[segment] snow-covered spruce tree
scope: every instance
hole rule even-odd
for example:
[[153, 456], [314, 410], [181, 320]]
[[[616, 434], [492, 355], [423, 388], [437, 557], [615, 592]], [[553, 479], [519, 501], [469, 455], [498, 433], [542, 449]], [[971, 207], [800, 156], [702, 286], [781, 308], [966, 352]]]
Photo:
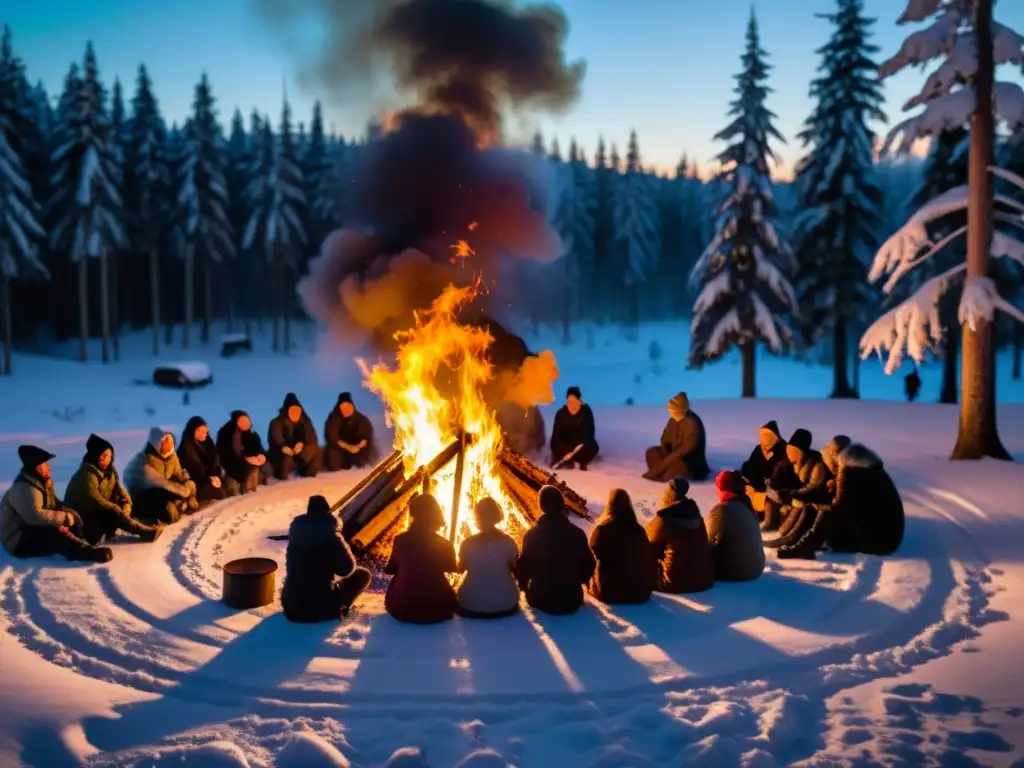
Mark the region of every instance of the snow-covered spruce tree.
[[722, 167], [717, 179], [728, 191], [715, 213], [715, 234], [691, 273], [692, 282], [701, 287], [692, 311], [690, 366], [697, 368], [724, 355], [732, 346], [739, 346], [742, 358], [742, 397], [756, 397], [755, 344], [761, 340], [773, 353], [792, 343], [792, 335], [784, 315], [799, 313], [795, 294], [788, 277], [796, 268], [792, 252], [770, 221], [776, 210], [768, 161], [775, 158], [768, 140], [784, 141], [771, 121], [776, 116], [766, 107], [768, 66], [765, 52], [760, 46], [756, 19], [752, 11], [746, 34], [746, 47], [730, 113], [734, 120], [714, 138], [732, 143], [716, 158]]
[[116, 153], [112, 145], [112, 130], [104, 105], [104, 96], [93, 47], [89, 42], [85, 55], [81, 80], [71, 71], [59, 111], [62, 143], [54, 153], [53, 206], [59, 217], [52, 234], [54, 249], [65, 252], [78, 267], [79, 324], [82, 362], [88, 359], [89, 313], [88, 259], [96, 258], [99, 264], [100, 311], [102, 342], [102, 362], [110, 362], [109, 342], [110, 324], [108, 258], [115, 251], [125, 246], [122, 202], [118, 189], [121, 179]]
[[128, 233], [133, 248], [146, 255], [148, 263], [149, 302], [153, 355], [159, 355], [161, 319], [160, 240], [167, 223], [169, 197], [171, 190], [171, 176], [166, 153], [166, 127], [159, 111], [158, 103], [152, 91], [152, 83], [144, 65], [140, 65], [136, 80], [136, 89], [131, 102], [131, 113], [127, 122], [124, 152], [124, 183]]
[[615, 184], [615, 175], [609, 166], [604, 137], [599, 137], [594, 160], [594, 263], [594, 269], [589, 281], [587, 293], [589, 300], [590, 317], [602, 324], [609, 319], [610, 299], [614, 294], [611, 289], [612, 269], [612, 200]]
[[[185, 131], [185, 155], [181, 170], [179, 204], [184, 220], [185, 263], [183, 345], [187, 348], [194, 312], [194, 269], [196, 256], [203, 260], [203, 321], [201, 329], [201, 341], [208, 342], [212, 313], [212, 267], [234, 257], [234, 245], [228, 214], [229, 200], [226, 179], [227, 155], [208, 78], [204, 73], [195, 90], [192, 114]], [[227, 290], [233, 290], [233, 281], [228, 281]]]
[[[1011, 458], [998, 437], [995, 405], [993, 327], [997, 309], [1024, 321], [1024, 313], [999, 295], [989, 270], [989, 256], [1024, 261], [1024, 246], [1004, 231], [994, 228], [993, 223], [1018, 225], [1023, 206], [1006, 196], [993, 196], [992, 173], [1024, 187], [1024, 180], [993, 166], [994, 127], [997, 118], [1005, 122], [1011, 131], [1024, 129], [1024, 92], [1017, 83], [994, 83], [995, 65], [1024, 63], [1024, 38], [1011, 29], [992, 21], [992, 0], [910, 0], [898, 23], [933, 21], [929, 27], [909, 35], [896, 55], [880, 67], [880, 75], [885, 78], [909, 66], [945, 57], [943, 63], [929, 76], [920, 94], [907, 102], [905, 110], [923, 106], [923, 111], [892, 128], [885, 147], [907, 152], [916, 141], [969, 125], [969, 185], [947, 191], [919, 210], [879, 250], [869, 276], [872, 280], [889, 275], [883, 290], [890, 291], [903, 275], [931, 258], [958, 237], [966, 236], [967, 260], [925, 282], [915, 294], [877, 320], [861, 338], [861, 356], [889, 353], [886, 373], [897, 371], [905, 354], [920, 362], [930, 346], [944, 337], [937, 306], [952, 279], [966, 277], [957, 315], [962, 326], [961, 361], [961, 403], [958, 436], [952, 459]], [[967, 209], [967, 224], [935, 242], [928, 226], [954, 211]]]
[[[1004, 167], [1016, 175], [1024, 178], [1024, 131], [1019, 131], [1008, 140], [1004, 148]], [[1013, 336], [1012, 376], [1014, 380], [1021, 380], [1024, 358], [1024, 323], [1014, 323]], [[1024, 189], [1017, 188], [1009, 194], [1019, 202], [1024, 203]]]
[[626, 288], [626, 307], [625, 318], [628, 337], [635, 340], [640, 320], [640, 289], [658, 264], [660, 252], [660, 222], [657, 202], [652, 178], [643, 172], [636, 133], [631, 130], [624, 172], [614, 190], [612, 211], [614, 252], [617, 258], [617, 272]]
[[[236, 108], [232, 117], [230, 134], [227, 143], [228, 161], [226, 175], [228, 198], [228, 218], [231, 229], [236, 254], [244, 254], [243, 240], [248, 218], [248, 206], [244, 195], [249, 182], [249, 174], [252, 164], [252, 142], [246, 132], [242, 112]], [[228, 331], [232, 332], [236, 311], [236, 299], [243, 316], [246, 334], [251, 336], [251, 318], [253, 313], [251, 296], [256, 278], [252, 259], [243, 259], [232, 275], [237, 288], [229, 295], [228, 318]]]
[[337, 193], [325, 188], [331, 172], [332, 159], [329, 154], [325, 132], [321, 105], [318, 100], [314, 105], [309, 135], [301, 160], [301, 167], [307, 204], [306, 227], [309, 238], [310, 250], [318, 250], [329, 233], [340, 226], [341, 219], [335, 203], [331, 201], [326, 204], [321, 199], [321, 194], [326, 194], [331, 198], [335, 198]]
[[11, 305], [11, 283], [16, 279], [34, 274], [49, 277], [39, 257], [39, 246], [45, 235], [40, 222], [41, 211], [26, 173], [22, 158], [23, 136], [27, 133], [28, 115], [22, 62], [13, 53], [10, 30], [5, 25], [0, 43], [0, 300], [3, 328], [3, 356], [0, 374], [9, 375], [12, 371], [13, 331]]
[[557, 197], [554, 222], [563, 244], [562, 273], [564, 295], [562, 302], [563, 343], [571, 344], [571, 324], [581, 315], [582, 284], [593, 270], [594, 242], [594, 187], [592, 173], [581, 156], [577, 145], [574, 139], [570, 145], [568, 163], [554, 162], [557, 185]]
[[292, 302], [292, 279], [297, 259], [308, 242], [302, 214], [305, 203], [302, 174], [295, 156], [290, 119], [290, 108], [286, 101], [283, 107], [278, 140], [276, 144], [270, 128], [269, 120], [265, 121], [252, 180], [247, 195], [250, 205], [251, 213], [244, 240], [246, 250], [260, 249], [272, 271], [273, 350], [280, 349], [279, 320], [284, 319], [284, 352], [290, 352], [290, 321]]
[[[126, 142], [126, 114], [122, 87], [119, 79], [115, 78], [112, 90], [110, 117], [110, 144], [112, 157], [117, 167], [120, 180], [118, 191], [123, 201], [124, 161], [124, 146]], [[110, 303], [110, 322], [113, 357], [115, 361], [120, 359], [121, 292], [120, 285], [122, 278], [121, 272], [122, 250], [128, 246], [127, 237], [124, 246], [112, 249], [109, 255]]]
[[799, 137], [809, 152], [798, 164], [796, 179], [800, 210], [795, 223], [798, 272], [795, 284], [802, 311], [804, 339], [815, 345], [826, 331], [831, 330], [834, 379], [832, 397], [858, 397], [848, 377], [850, 323], [862, 320], [871, 293], [866, 280], [869, 258], [881, 241], [879, 236], [882, 192], [873, 175], [874, 134], [867, 126], [868, 119], [884, 121], [882, 89], [876, 78], [877, 64], [870, 57], [879, 49], [868, 41], [872, 21], [863, 15], [863, 0], [839, 0], [836, 13], [825, 16], [835, 28], [831, 38], [819, 51], [821, 62], [809, 93], [817, 102]]

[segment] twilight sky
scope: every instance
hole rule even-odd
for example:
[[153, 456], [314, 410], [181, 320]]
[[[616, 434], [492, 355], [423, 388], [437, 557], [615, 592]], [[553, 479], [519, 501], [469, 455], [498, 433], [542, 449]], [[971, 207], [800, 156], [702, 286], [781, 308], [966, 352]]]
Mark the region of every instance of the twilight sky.
[[[13, 31], [15, 51], [25, 60], [32, 80], [42, 79], [52, 95], [58, 91], [72, 59], [80, 60], [87, 40], [95, 42], [102, 77], [108, 88], [118, 76], [130, 96], [139, 62], [147, 65], [166, 118], [181, 121], [189, 111], [193, 86], [203, 71], [209, 73], [224, 125], [237, 105], [247, 115], [255, 107], [278, 118], [284, 83], [297, 120], [307, 121], [315, 97], [324, 99], [326, 119], [346, 136], [361, 134], [376, 105], [365, 103], [332, 104], [328, 94], [305, 92], [296, 80], [297, 65], [254, 10], [252, 0], [177, 0], [171, 4], [136, 0], [11, 0], [4, 14]], [[644, 163], [673, 169], [683, 151], [706, 167], [721, 147], [711, 138], [724, 125], [752, 0], [560, 0], [571, 24], [567, 54], [588, 62], [581, 100], [567, 115], [521, 127], [521, 139], [538, 126], [549, 141], [557, 135], [564, 149], [574, 136], [591, 154], [600, 134], [623, 149], [631, 128], [637, 129]], [[812, 106], [806, 91], [817, 64], [815, 50], [827, 40], [831, 25], [814, 14], [833, 11], [835, 0], [755, 0], [763, 44], [774, 67], [769, 107], [779, 116], [777, 126], [790, 143], [777, 149], [782, 161], [781, 174], [787, 174], [802, 151], [794, 137]], [[878, 19], [874, 29], [880, 59], [895, 53], [906, 34], [916, 27], [898, 27], [895, 23], [905, 0], [865, 0], [866, 12]], [[889, 80], [885, 88], [890, 124], [900, 118], [900, 106], [923, 83], [923, 75], [914, 69]], [[996, 19], [1024, 33], [1024, 3], [1003, 1], [996, 6]], [[1021, 81], [1021, 72], [1003, 67], [1000, 79]]]

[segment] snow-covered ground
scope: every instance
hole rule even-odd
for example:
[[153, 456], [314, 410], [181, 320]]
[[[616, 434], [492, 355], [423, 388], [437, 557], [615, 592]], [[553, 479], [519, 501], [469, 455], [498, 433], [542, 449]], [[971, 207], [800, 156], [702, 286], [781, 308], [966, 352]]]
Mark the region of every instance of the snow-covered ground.
[[[769, 562], [769, 570], [754, 584], [724, 584], [692, 597], [658, 596], [645, 606], [607, 607], [591, 601], [578, 616], [554, 618], [529, 613], [495, 623], [458, 620], [435, 627], [401, 626], [382, 613], [381, 595], [370, 595], [347, 622], [305, 627], [286, 623], [277, 607], [238, 613], [219, 604], [220, 564], [241, 555], [271, 555], [283, 565], [283, 545], [266, 537], [283, 531], [311, 493], [341, 494], [359, 475], [342, 473], [271, 486], [251, 496], [230, 500], [170, 529], [155, 545], [116, 542], [114, 560], [105, 566], [0, 559], [0, 763], [192, 766], [418, 765], [417, 748], [429, 766], [506, 766], [787, 765], [804, 760], [824, 765], [1024, 765], [1024, 676], [1021, 651], [1024, 518], [1024, 469], [1019, 464], [946, 462], [955, 435], [957, 408], [927, 403], [814, 401], [831, 387], [829, 369], [770, 359], [760, 361], [761, 400], [729, 400], [739, 387], [739, 365], [728, 360], [697, 373], [685, 371], [684, 326], [645, 327], [639, 342], [625, 343], [613, 329], [596, 332], [592, 349], [579, 330], [575, 347], [555, 347], [563, 374], [556, 390], [578, 383], [596, 410], [603, 459], [588, 473], [563, 473], [598, 513], [610, 487], [627, 487], [645, 520], [653, 513], [662, 487], [640, 479], [643, 448], [661, 433], [666, 397], [685, 388], [708, 427], [710, 460], [716, 468], [735, 467], [752, 447], [758, 424], [775, 417], [786, 434], [799, 425], [812, 429], [817, 445], [842, 432], [879, 450], [902, 491], [909, 516], [906, 543], [892, 558], [827, 555], [814, 562]], [[289, 360], [260, 351], [228, 360], [194, 352], [164, 358], [209, 363], [215, 384], [189, 396], [132, 382], [148, 379], [153, 366], [145, 336], [125, 340], [126, 362], [104, 367], [17, 356], [14, 377], [0, 381], [0, 490], [15, 476], [17, 444], [31, 440], [53, 450], [60, 489], [79, 461], [90, 430], [112, 439], [122, 466], [155, 423], [179, 430], [189, 415], [203, 413], [216, 427], [237, 407], [249, 409], [261, 433], [286, 391], [295, 390], [319, 423], [340, 389], [360, 390], [350, 355], [313, 358], [311, 337]], [[1024, 404], [1024, 385], [1000, 378], [1000, 429], [1010, 451], [1024, 461]], [[866, 396], [898, 401], [903, 384], [869, 364], [861, 374]], [[692, 493], [706, 513], [715, 498], [710, 483]], [[358, 398], [383, 432], [381, 411], [364, 392]], [[939, 370], [924, 372], [926, 401], [937, 392]], [[647, 349], [654, 338], [664, 347], [655, 373]]]

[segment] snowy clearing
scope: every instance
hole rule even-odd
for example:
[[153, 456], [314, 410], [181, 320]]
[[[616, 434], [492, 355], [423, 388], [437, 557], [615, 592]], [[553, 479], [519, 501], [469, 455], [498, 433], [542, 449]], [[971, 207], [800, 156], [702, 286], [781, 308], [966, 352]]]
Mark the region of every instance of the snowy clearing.
[[[588, 473], [561, 472], [598, 514], [611, 486], [627, 487], [644, 521], [654, 513], [662, 486], [642, 480], [643, 448], [661, 433], [664, 398], [685, 387], [709, 430], [709, 459], [715, 468], [737, 467], [755, 442], [757, 425], [775, 417], [786, 435], [799, 425], [813, 430], [816, 446], [842, 432], [879, 450], [901, 490], [908, 512], [907, 538], [894, 558], [827, 555], [814, 562], [777, 562], [754, 584], [723, 584], [694, 596], [656, 596], [648, 605], [609, 607], [592, 601], [575, 617], [519, 616], [493, 623], [458, 620], [434, 627], [401, 626], [382, 613], [382, 595], [370, 594], [344, 624], [288, 625], [277, 605], [240, 613], [220, 605], [220, 564], [240, 555], [268, 555], [283, 564], [284, 543], [266, 539], [284, 530], [312, 492], [337, 497], [360, 476], [345, 472], [275, 486], [221, 504], [169, 529], [155, 545], [115, 542], [115, 559], [102, 567], [53, 560], [0, 562], [0, 759], [30, 764], [271, 766], [403, 764], [497, 766], [787, 765], [803, 760], [832, 765], [1010, 765], [1024, 753], [1019, 588], [1024, 572], [1019, 554], [1024, 518], [1018, 499], [1024, 471], [1019, 464], [945, 461], [955, 435], [957, 408], [930, 404], [763, 399], [751, 401], [707, 399], [738, 388], [738, 366], [726, 362], [684, 375], [682, 356], [659, 334], [666, 348], [660, 376], [647, 371], [635, 384], [636, 367], [645, 364], [648, 342], [557, 348], [564, 384], [577, 383], [595, 407], [603, 456]], [[4, 403], [0, 452], [5, 488], [16, 471], [15, 445], [29, 440], [53, 449], [59, 491], [79, 460], [89, 431], [100, 431], [113, 442], [121, 466], [140, 447], [151, 421], [179, 429], [194, 411], [217, 423], [234, 407], [248, 408], [261, 432], [289, 388], [305, 400], [318, 426], [339, 388], [359, 389], [356, 375], [305, 356], [283, 362], [257, 351], [252, 358], [210, 363], [217, 382], [183, 407], [180, 394], [132, 385], [135, 371], [151, 365], [143, 356], [106, 368], [19, 357], [14, 378], [0, 382]], [[760, 368], [765, 393], [820, 396], [832, 378], [826, 369], [766, 359]], [[1010, 451], [1024, 461], [1024, 405], [1000, 406], [1001, 431]], [[706, 514], [716, 497], [710, 482], [691, 493]], [[384, 422], [364, 392], [357, 395], [382, 431]], [[877, 365], [865, 366], [864, 389], [875, 386]], [[1000, 389], [1001, 400], [1022, 393], [1018, 382]], [[903, 382], [878, 379], [898, 396]], [[626, 395], [651, 405], [622, 407]], [[67, 384], [71, 371], [79, 377], [73, 395]], [[78, 417], [54, 416], [64, 405]]]

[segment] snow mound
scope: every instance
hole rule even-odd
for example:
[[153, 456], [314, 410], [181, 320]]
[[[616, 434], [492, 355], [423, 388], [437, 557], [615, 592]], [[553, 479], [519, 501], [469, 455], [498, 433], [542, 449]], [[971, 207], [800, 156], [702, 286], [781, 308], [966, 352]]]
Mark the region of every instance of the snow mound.
[[181, 363], [165, 363], [158, 366], [153, 373], [153, 383], [159, 386], [184, 388], [209, 384], [212, 380], [212, 376], [209, 366], [200, 362], [185, 362]]
[[428, 768], [428, 764], [424, 753], [419, 747], [404, 747], [396, 750], [391, 756], [386, 764], [385, 768]]
[[250, 768], [250, 764], [241, 748], [230, 742], [218, 740], [199, 745], [190, 745], [172, 748], [162, 751], [152, 763], [145, 763], [155, 768], [168, 768], [184, 766], [199, 768]]
[[454, 768], [508, 768], [508, 763], [502, 758], [500, 754], [491, 749], [479, 749], [469, 754], [458, 763]]
[[319, 766], [323, 768], [349, 768], [350, 762], [338, 749], [321, 737], [308, 731], [304, 731], [295, 734], [278, 752], [276, 765], [280, 768], [304, 768], [308, 766]]

